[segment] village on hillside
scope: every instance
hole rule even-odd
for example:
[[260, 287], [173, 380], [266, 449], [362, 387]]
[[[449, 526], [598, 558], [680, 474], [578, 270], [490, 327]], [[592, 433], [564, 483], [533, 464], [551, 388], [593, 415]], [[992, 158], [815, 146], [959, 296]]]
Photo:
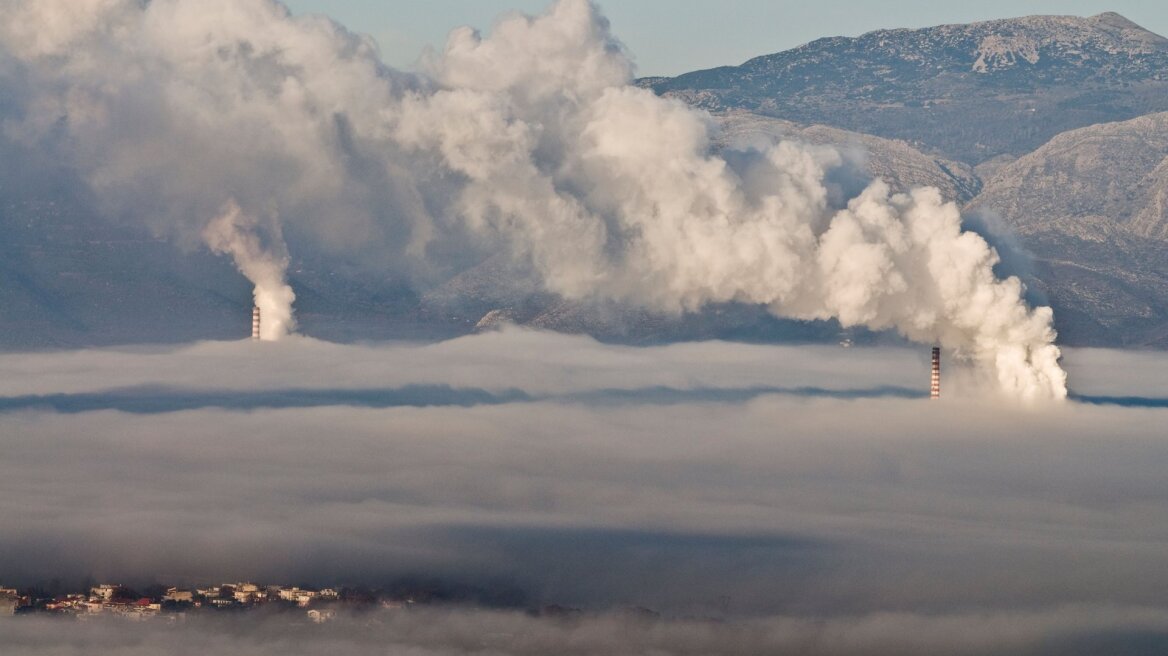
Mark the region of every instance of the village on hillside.
[[[203, 587], [182, 587], [153, 585], [140, 591], [119, 584], [105, 583], [94, 585], [83, 591], [52, 594], [37, 588], [21, 589], [0, 587], [0, 616], [34, 614], [39, 615], [70, 616], [80, 619], [115, 617], [133, 620], [162, 619], [168, 621], [182, 621], [188, 612], [241, 611], [260, 609], [302, 611], [306, 619], [320, 624], [336, 617], [337, 610], [380, 609], [390, 610], [407, 608], [417, 603], [413, 593], [389, 593], [347, 588], [336, 589], [330, 588], [314, 589], [297, 586], [265, 585], [249, 582], [237, 582]], [[419, 589], [417, 596], [423, 600], [434, 599], [433, 590]]]

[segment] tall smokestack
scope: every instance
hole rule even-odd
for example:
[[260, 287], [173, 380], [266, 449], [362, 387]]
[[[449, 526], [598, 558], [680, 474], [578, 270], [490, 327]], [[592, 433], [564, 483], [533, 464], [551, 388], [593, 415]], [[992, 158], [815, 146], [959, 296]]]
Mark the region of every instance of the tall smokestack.
[[257, 306], [253, 306], [252, 321], [252, 340], [260, 340], [260, 331], [261, 319], [260, 308]]
[[933, 347], [931, 361], [931, 376], [930, 399], [940, 399], [940, 367], [941, 349], [938, 347]]

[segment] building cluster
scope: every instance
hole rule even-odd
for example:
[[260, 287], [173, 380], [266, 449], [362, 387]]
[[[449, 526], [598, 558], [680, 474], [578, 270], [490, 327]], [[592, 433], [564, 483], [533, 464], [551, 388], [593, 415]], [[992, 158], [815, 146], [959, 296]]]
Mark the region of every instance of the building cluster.
[[101, 616], [116, 616], [136, 620], [164, 617], [174, 618], [192, 610], [242, 610], [262, 607], [306, 610], [306, 617], [313, 622], [323, 622], [335, 617], [335, 607], [343, 602], [349, 605], [378, 605], [388, 608], [401, 608], [414, 602], [410, 599], [379, 599], [366, 593], [348, 593], [329, 588], [317, 589], [238, 582], [214, 586], [189, 588], [152, 586], [150, 590], [140, 593], [122, 585], [106, 583], [93, 586], [86, 591], [51, 595], [32, 590], [21, 591], [0, 587], [0, 615], [37, 614], [73, 615], [82, 618]]

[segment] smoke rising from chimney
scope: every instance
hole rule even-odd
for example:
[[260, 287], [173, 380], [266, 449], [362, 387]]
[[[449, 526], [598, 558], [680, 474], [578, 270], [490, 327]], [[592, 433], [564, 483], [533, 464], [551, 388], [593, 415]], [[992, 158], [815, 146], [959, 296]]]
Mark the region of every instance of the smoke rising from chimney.
[[296, 328], [292, 308], [295, 294], [286, 281], [287, 256], [275, 255], [270, 249], [263, 246], [256, 232], [258, 223], [254, 217], [244, 214], [236, 202], [229, 201], [218, 216], [209, 223], [202, 234], [211, 251], [221, 254], [230, 254], [239, 270], [255, 285], [253, 295], [258, 315], [253, 314], [253, 327], [259, 325], [259, 338], [265, 340], [276, 340], [287, 335]]
[[544, 287], [569, 299], [608, 299], [677, 314], [728, 301], [766, 305], [774, 315], [893, 330], [920, 343], [936, 343], [987, 372], [1005, 393], [1026, 400], [1063, 398], [1067, 394], [1049, 308], [1029, 309], [1017, 278], [999, 280], [992, 271], [998, 256], [982, 237], [962, 230], [959, 210], [932, 188], [896, 195], [878, 180], [853, 198], [841, 198], [828, 179], [844, 163], [837, 151], [788, 142], [723, 157], [710, 142], [715, 127], [710, 116], [632, 85], [633, 65], [596, 6], [585, 0], [560, 0], [539, 17], [512, 15], [499, 21], [488, 37], [466, 28], [453, 31], [444, 50], [423, 60], [424, 75], [416, 78], [385, 68], [368, 42], [319, 17], [294, 18], [272, 0], [105, 0], [78, 11], [73, 0], [37, 0], [0, 6], [2, 47], [24, 67], [27, 115], [7, 132], [29, 144], [66, 135], [60, 142], [111, 213], [151, 207], [159, 233], [202, 236], [215, 251], [230, 254], [255, 287], [268, 339], [292, 330], [292, 293], [285, 280], [281, 237], [273, 254], [259, 241], [254, 216], [277, 216], [311, 245], [347, 261], [373, 262], [423, 281], [451, 262], [440, 254], [461, 253], [471, 261], [500, 248], [529, 263]]

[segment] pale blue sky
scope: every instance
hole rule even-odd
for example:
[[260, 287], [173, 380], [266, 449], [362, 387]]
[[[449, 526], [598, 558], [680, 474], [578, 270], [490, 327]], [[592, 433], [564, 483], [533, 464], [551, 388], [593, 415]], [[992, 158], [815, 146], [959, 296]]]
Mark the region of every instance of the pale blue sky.
[[[822, 36], [855, 35], [875, 29], [895, 27], [918, 27], [1033, 14], [1092, 15], [1113, 10], [1155, 32], [1168, 34], [1168, 3], [1158, 0], [980, 0], [976, 2], [953, 2], [942, 0], [886, 0], [879, 2], [848, 0], [798, 0], [600, 0], [599, 4], [612, 23], [614, 31], [635, 55], [639, 75], [666, 75], [727, 64], [737, 64], [753, 56], [786, 49]], [[374, 36], [380, 45], [385, 62], [399, 68], [410, 68], [426, 44], [441, 48], [450, 29], [463, 24], [487, 30], [498, 15], [511, 9], [538, 14], [551, 0], [284, 0], [295, 13], [325, 13], [351, 29]]]

